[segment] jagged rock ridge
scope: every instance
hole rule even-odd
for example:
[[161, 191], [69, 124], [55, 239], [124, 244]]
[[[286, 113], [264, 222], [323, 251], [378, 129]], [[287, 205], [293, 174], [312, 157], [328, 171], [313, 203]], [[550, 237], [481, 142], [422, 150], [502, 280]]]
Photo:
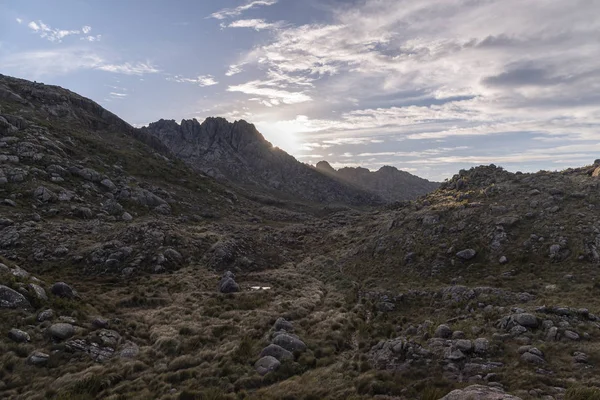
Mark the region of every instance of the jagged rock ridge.
[[231, 123], [223, 118], [208, 118], [201, 124], [196, 119], [184, 120], [179, 125], [173, 120], [159, 120], [142, 129], [142, 131], [155, 136], [178, 157], [196, 169], [216, 178], [225, 179], [244, 185], [250, 185], [264, 189], [275, 190], [308, 201], [328, 203], [342, 203], [356, 205], [371, 205], [383, 203], [377, 195], [326, 175], [298, 161], [284, 151], [274, 146], [263, 137], [252, 124], [242, 120]]
[[316, 166], [317, 169], [325, 173], [346, 181], [377, 194], [389, 202], [405, 200], [413, 200], [438, 188], [439, 184], [416, 176], [391, 166], [383, 166], [379, 170], [375, 171], [360, 167], [354, 168], [350, 167], [346, 167], [336, 170], [326, 161], [319, 161]]

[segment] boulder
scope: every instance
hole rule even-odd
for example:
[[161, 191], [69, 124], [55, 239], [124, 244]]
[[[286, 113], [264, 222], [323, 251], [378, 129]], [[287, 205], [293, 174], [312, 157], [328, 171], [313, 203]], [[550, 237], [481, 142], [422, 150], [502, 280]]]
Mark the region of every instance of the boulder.
[[28, 342], [31, 340], [30, 336], [27, 332], [14, 328], [10, 330], [8, 334], [8, 338], [18, 343], [23, 343]]
[[48, 333], [53, 339], [58, 340], [63, 340], [67, 339], [71, 337], [75, 334], [75, 329], [72, 324], [64, 323], [58, 323], [51, 325], [48, 329]]
[[277, 345], [291, 352], [300, 351], [306, 351], [306, 344], [302, 341], [288, 334], [284, 333], [277, 336], [273, 339], [272, 343]]
[[43, 186], [38, 186], [33, 193], [34, 198], [41, 202], [45, 203], [54, 202], [58, 200], [58, 197], [55, 193]]
[[79, 297], [77, 293], [72, 287], [67, 284], [63, 282], [58, 282], [54, 284], [53, 284], [51, 288], [51, 293], [54, 295], [59, 297], [71, 299]]
[[538, 319], [535, 315], [527, 313], [520, 313], [512, 316], [514, 321], [518, 324], [524, 327], [529, 328], [537, 328], [539, 325]]
[[474, 340], [473, 344], [474, 350], [474, 352], [480, 354], [484, 354], [488, 352], [489, 350], [489, 340], [485, 338], [479, 338]]
[[294, 358], [293, 354], [289, 351], [276, 344], [270, 344], [261, 351], [260, 357], [264, 357], [269, 356], [273, 357], [280, 361], [289, 360], [293, 360]]
[[35, 351], [27, 358], [27, 363], [38, 366], [46, 364], [48, 361], [50, 356], [47, 354], [39, 351]]
[[220, 281], [218, 288], [221, 293], [232, 293], [240, 291], [240, 287], [235, 281], [235, 276], [231, 271], [226, 271]]
[[23, 295], [16, 291], [4, 285], [0, 285], [0, 308], [21, 308], [19, 309], [27, 308], [31, 308], [31, 304], [29, 302]]
[[37, 319], [38, 322], [42, 322], [53, 319], [55, 315], [54, 311], [52, 309], [49, 309], [42, 311], [38, 314]]
[[271, 356], [266, 356], [259, 359], [255, 364], [255, 368], [258, 373], [263, 376], [277, 369], [282, 364], [277, 359]]
[[477, 254], [475, 250], [471, 249], [467, 249], [457, 252], [456, 255], [457, 257], [463, 260], [469, 260], [473, 259], [476, 255]]
[[447, 325], [443, 324], [440, 324], [435, 331], [434, 336], [434, 337], [439, 338], [444, 338], [446, 339], [452, 337], [453, 332], [451, 328]]
[[40, 286], [36, 284], [32, 283], [30, 283], [29, 285], [28, 283], [28, 288], [32, 291], [36, 298], [41, 301], [48, 301], [48, 297], [45, 290]]
[[277, 331], [282, 331], [293, 332], [294, 330], [293, 324], [282, 317], [281, 317], [276, 320], [276, 321], [274, 325], [274, 329]]
[[521, 398], [509, 395], [502, 390], [496, 387], [492, 387], [481, 385], [474, 385], [461, 389], [454, 390], [439, 400], [463, 400], [467, 399], [472, 400], [522, 400]]

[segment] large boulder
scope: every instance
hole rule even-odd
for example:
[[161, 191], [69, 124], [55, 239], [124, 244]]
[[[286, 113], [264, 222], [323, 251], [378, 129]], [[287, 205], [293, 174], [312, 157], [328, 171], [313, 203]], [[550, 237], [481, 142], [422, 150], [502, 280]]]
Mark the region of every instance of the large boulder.
[[269, 356], [273, 357], [280, 361], [289, 360], [293, 360], [294, 357], [292, 353], [278, 345], [274, 344], [270, 344], [261, 351], [260, 357], [264, 357]]
[[56, 296], [70, 299], [77, 298], [78, 296], [77, 292], [70, 286], [67, 284], [63, 282], [58, 282], [54, 284], [53, 284], [51, 288], [51, 293]]
[[480, 385], [473, 385], [462, 389], [454, 390], [439, 400], [463, 400], [467, 399], [472, 400], [523, 400], [520, 398], [507, 394], [499, 388]]
[[293, 324], [282, 317], [281, 317], [276, 320], [276, 321], [274, 325], [274, 329], [277, 331], [282, 331], [293, 332], [294, 330]]
[[218, 288], [221, 293], [232, 293], [240, 291], [240, 287], [235, 281], [235, 276], [231, 271], [227, 271], [220, 280]]
[[259, 359], [255, 364], [255, 369], [261, 376], [265, 375], [270, 372], [275, 370], [282, 364], [277, 359], [271, 356], [266, 356]]
[[273, 344], [275, 344], [291, 352], [300, 351], [306, 351], [306, 345], [303, 341], [288, 334], [284, 334], [280, 334], [276, 336], [273, 340]]
[[23, 295], [8, 287], [0, 284], [0, 308], [31, 308], [31, 305], [27, 299]]
[[53, 339], [58, 340], [63, 340], [67, 339], [71, 337], [75, 334], [75, 329], [72, 324], [64, 323], [58, 323], [51, 325], [48, 329], [48, 333]]
[[14, 328], [10, 330], [8, 334], [8, 338], [18, 343], [23, 343], [28, 342], [31, 340], [30, 336], [27, 332]]
[[539, 324], [536, 316], [532, 314], [528, 313], [518, 313], [520, 314], [515, 314], [512, 316], [515, 322], [520, 325], [527, 328], [537, 328]]

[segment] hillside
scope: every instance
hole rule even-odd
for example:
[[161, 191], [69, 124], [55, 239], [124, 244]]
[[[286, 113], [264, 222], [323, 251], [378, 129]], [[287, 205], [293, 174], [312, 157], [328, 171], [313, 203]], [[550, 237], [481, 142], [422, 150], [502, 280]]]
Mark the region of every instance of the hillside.
[[[482, 399], [591, 399], [598, 395], [600, 359], [600, 217], [600, 159], [589, 166], [561, 171], [516, 175], [493, 165], [461, 171], [434, 191], [415, 200], [368, 209], [296, 202], [255, 191], [265, 182], [259, 179], [252, 189], [211, 178], [176, 157], [177, 150], [143, 130], [137, 130], [92, 101], [61, 88], [0, 75], [0, 398], [13, 399]], [[192, 127], [212, 132], [211, 124], [228, 126], [238, 144], [261, 139], [244, 123], [231, 124], [217, 118]]]
[[437, 188], [439, 184], [416, 176], [391, 166], [385, 166], [376, 171], [371, 171], [365, 168], [359, 167], [355, 168], [351, 167], [346, 167], [336, 170], [326, 161], [321, 161], [316, 164], [317, 169], [327, 174], [377, 194], [388, 202], [408, 200], [412, 200], [431, 192]]

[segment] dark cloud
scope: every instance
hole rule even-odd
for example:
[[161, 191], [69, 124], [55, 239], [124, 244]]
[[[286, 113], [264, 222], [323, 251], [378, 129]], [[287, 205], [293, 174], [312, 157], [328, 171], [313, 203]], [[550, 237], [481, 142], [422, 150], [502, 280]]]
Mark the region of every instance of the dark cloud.
[[555, 77], [550, 76], [547, 70], [541, 68], [529, 67], [523, 67], [510, 70], [497, 75], [484, 78], [483, 83], [487, 85], [503, 87], [504, 86], [512, 87], [519, 86], [550, 86], [564, 82], [564, 78], [559, 76]]

